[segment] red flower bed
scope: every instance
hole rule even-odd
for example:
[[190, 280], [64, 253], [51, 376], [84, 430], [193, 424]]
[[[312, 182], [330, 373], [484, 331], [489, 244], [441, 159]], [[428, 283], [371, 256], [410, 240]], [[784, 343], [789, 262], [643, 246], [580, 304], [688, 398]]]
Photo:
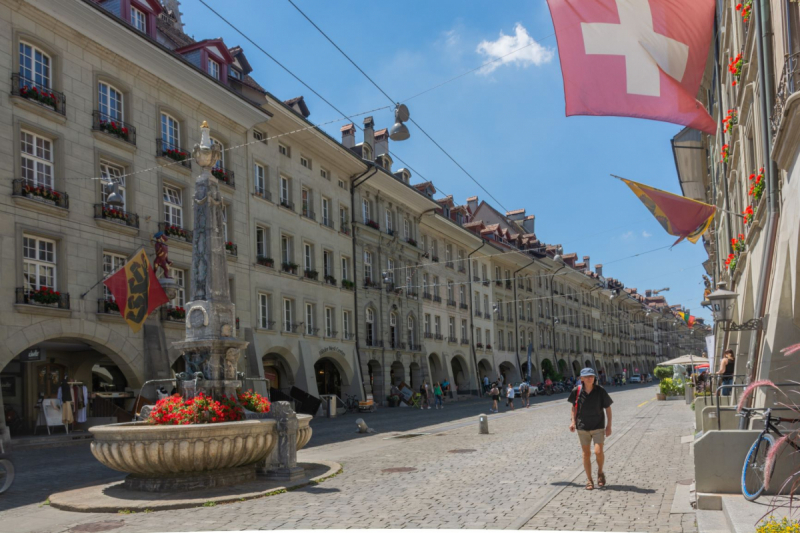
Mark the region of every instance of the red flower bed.
[[196, 398], [186, 399], [177, 394], [158, 401], [152, 411], [149, 422], [158, 425], [182, 425], [238, 421], [243, 419], [242, 407], [232, 398], [225, 398], [221, 401], [214, 400], [201, 392]]
[[249, 390], [245, 392], [238, 394], [238, 401], [247, 410], [258, 413], [266, 413], [270, 412], [271, 404], [268, 399], [255, 392]]

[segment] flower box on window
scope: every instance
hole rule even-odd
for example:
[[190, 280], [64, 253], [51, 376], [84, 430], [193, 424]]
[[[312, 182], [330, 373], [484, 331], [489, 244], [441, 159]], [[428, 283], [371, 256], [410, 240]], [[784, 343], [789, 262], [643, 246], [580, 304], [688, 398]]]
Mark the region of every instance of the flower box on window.
[[333, 285], [335, 286], [337, 281], [336, 278], [331, 275], [325, 275], [324, 278], [325, 282], [331, 285]]
[[304, 272], [304, 277], [308, 279], [315, 280], [319, 279], [318, 278], [318, 272], [315, 270], [305, 269]]
[[229, 241], [225, 243], [225, 247], [226, 253], [233, 256], [237, 256], [238, 254], [238, 249], [237, 245], [230, 241]]
[[172, 320], [181, 321], [186, 319], [186, 313], [185, 308], [181, 307], [168, 307], [166, 313], [167, 319]]
[[50, 306], [58, 304], [61, 298], [61, 293], [48, 287], [41, 287], [40, 289], [30, 290], [28, 293], [28, 300], [37, 304]]
[[33, 199], [56, 205], [61, 201], [62, 197], [61, 193], [43, 185], [34, 186], [26, 183], [22, 185], [22, 191], [23, 195], [31, 199]]
[[260, 255], [257, 259], [257, 263], [260, 265], [270, 267], [270, 268], [274, 267], [274, 260], [271, 258], [265, 257]]
[[57, 102], [55, 93], [51, 91], [43, 90], [38, 89], [36, 86], [22, 85], [19, 90], [20, 97], [21, 96], [28, 99], [33, 100], [52, 108], [56, 109]]
[[110, 134], [115, 135], [127, 141], [130, 133], [128, 128], [117, 122], [112, 120], [100, 120], [98, 128], [100, 130]]
[[343, 280], [342, 279], [341, 284], [343, 288], [349, 290], [353, 290], [355, 285], [353, 281], [347, 280]]
[[413, 246], [417, 246], [417, 242], [416, 240], [412, 238], [408, 238], [406, 242], [410, 245]]
[[293, 263], [282, 263], [281, 267], [284, 272], [292, 273], [293, 274], [297, 274], [297, 269], [298, 265]]
[[212, 175], [222, 182], [229, 186], [234, 187], [234, 172], [228, 170], [221, 167], [213, 167], [211, 170]]
[[186, 230], [178, 226], [172, 225], [167, 225], [164, 230], [164, 233], [170, 236], [178, 237], [184, 240], [189, 240], [189, 234], [188, 230]]
[[374, 229], [379, 230], [380, 230], [380, 226], [379, 225], [376, 221], [370, 220], [369, 219], [366, 223], [366, 225]]

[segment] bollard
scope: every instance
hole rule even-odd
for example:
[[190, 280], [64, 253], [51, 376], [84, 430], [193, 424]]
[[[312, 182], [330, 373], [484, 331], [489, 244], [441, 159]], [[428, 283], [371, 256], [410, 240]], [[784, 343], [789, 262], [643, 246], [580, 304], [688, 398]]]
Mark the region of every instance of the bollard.
[[304, 469], [297, 465], [297, 436], [298, 426], [297, 417], [289, 402], [273, 402], [269, 417], [276, 420], [277, 442], [269, 456], [257, 467], [257, 472], [265, 475], [269, 478], [283, 480], [295, 480], [304, 476]]
[[360, 418], [356, 420], [357, 429], [357, 433], [375, 433], [377, 432], [373, 429], [368, 427], [364, 420]]
[[489, 434], [488, 420], [488, 416], [484, 414], [479, 415], [479, 434]]

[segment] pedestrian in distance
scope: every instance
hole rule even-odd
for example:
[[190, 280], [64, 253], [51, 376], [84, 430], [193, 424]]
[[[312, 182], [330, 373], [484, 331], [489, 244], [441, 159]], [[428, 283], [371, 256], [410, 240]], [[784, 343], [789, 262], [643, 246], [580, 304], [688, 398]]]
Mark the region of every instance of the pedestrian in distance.
[[586, 490], [594, 490], [591, 466], [591, 446], [593, 441], [596, 462], [598, 467], [598, 486], [602, 488], [606, 485], [606, 477], [603, 469], [604, 463], [604, 453], [603, 448], [605, 438], [610, 436], [612, 432], [612, 415], [611, 406], [613, 402], [606, 390], [596, 383], [596, 374], [592, 368], [584, 368], [581, 372], [580, 377], [581, 382], [571, 393], [568, 400], [573, 406], [571, 414], [571, 422], [569, 428], [571, 432], [577, 431], [583, 454], [584, 469], [587, 476]]
[[511, 407], [511, 410], [514, 410], [514, 399], [515, 395], [513, 387], [511, 383], [510, 382], [507, 386], [506, 397], [507, 395], [507, 407]]
[[528, 408], [529, 406], [530, 387], [527, 381], [523, 381], [520, 385], [519, 390], [523, 409], [524, 408]]
[[444, 408], [443, 401], [443, 393], [441, 385], [437, 382], [434, 386], [434, 393], [435, 405], [436, 409]]
[[429, 393], [429, 387], [426, 381], [424, 379], [420, 388], [420, 392], [421, 398], [420, 407], [421, 411], [427, 405], [427, 409], [431, 409]]
[[483, 379], [484, 393], [488, 393], [490, 389], [490, 384], [489, 380], [488, 375], [487, 375], [483, 377]]
[[497, 413], [498, 411], [499, 405], [498, 405], [500, 397], [500, 391], [498, 386], [496, 382], [491, 384], [491, 388], [489, 394], [492, 400], [492, 407], [489, 412]]
[[724, 352], [723, 357], [720, 363], [719, 372], [722, 376], [722, 385], [724, 386], [721, 390], [721, 394], [724, 396], [730, 396], [733, 380], [735, 363], [735, 359], [733, 350], [729, 349]]

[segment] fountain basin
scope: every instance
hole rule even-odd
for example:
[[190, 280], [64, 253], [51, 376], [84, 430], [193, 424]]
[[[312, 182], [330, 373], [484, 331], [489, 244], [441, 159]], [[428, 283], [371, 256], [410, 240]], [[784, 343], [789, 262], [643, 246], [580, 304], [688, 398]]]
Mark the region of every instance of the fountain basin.
[[297, 414], [298, 426], [296, 450], [298, 451], [305, 447], [311, 439], [312, 434], [312, 430], [310, 423], [313, 418], [313, 415], [301, 414]]
[[255, 480], [255, 464], [265, 459], [276, 443], [276, 420], [246, 420], [244, 421], [188, 425], [154, 425], [143, 422], [112, 424], [89, 428], [94, 437], [91, 450], [96, 459], [108, 467], [129, 474], [125, 481], [125, 489], [158, 492], [164, 491], [193, 490], [227, 486]]

